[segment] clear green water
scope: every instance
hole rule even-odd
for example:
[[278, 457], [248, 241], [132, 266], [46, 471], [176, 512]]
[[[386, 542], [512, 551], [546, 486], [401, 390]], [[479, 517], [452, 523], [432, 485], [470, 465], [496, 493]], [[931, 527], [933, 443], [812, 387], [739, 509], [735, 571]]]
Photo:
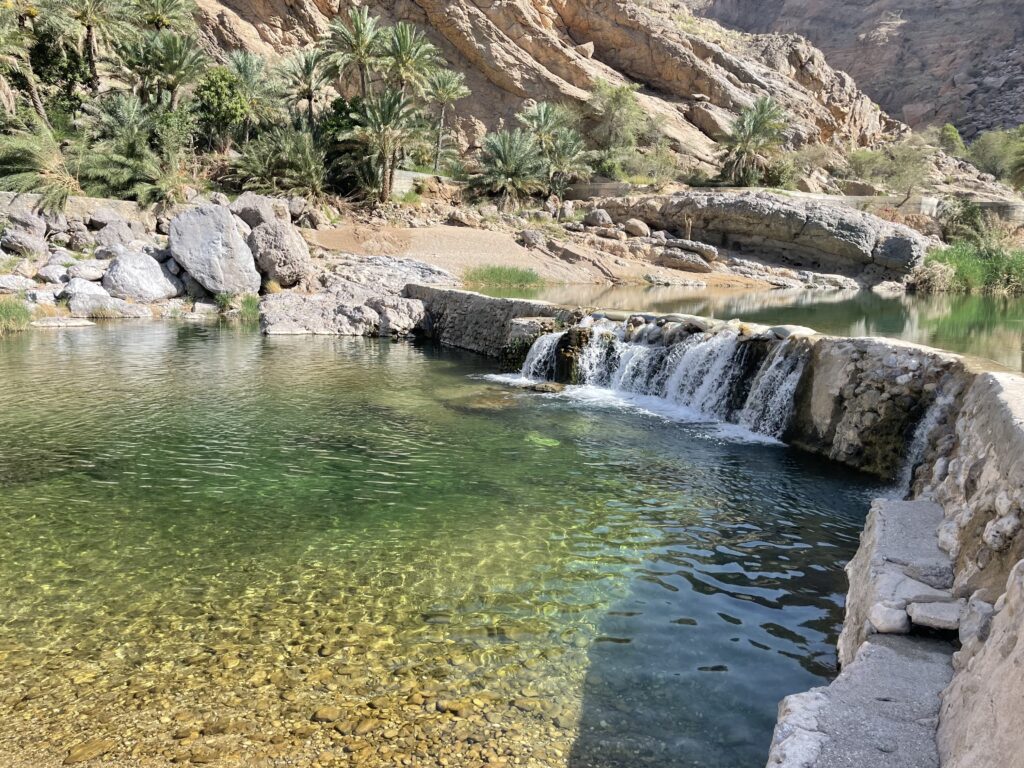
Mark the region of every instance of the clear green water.
[[[673, 422], [623, 408], [512, 391], [478, 377], [492, 369], [485, 360], [403, 344], [311, 338], [263, 338], [248, 332], [151, 323], [25, 334], [0, 340], [0, 750], [9, 767], [59, 765], [73, 743], [111, 737], [110, 765], [156, 766], [199, 756], [216, 765], [467, 765], [505, 759], [525, 766], [762, 766], [780, 697], [829, 679], [845, 586], [841, 565], [853, 554], [874, 483], [780, 446], [735, 440], [711, 425]], [[335, 722], [311, 723], [314, 710], [337, 706]]]
[[751, 291], [697, 290], [687, 288], [628, 286], [585, 286], [552, 286], [529, 292], [527, 296], [565, 304], [640, 311], [688, 313], [725, 319], [738, 318], [751, 322], [770, 324], [801, 324], [827, 334], [854, 336], [872, 335], [901, 339], [993, 361], [1012, 370], [1024, 370], [1024, 299], [993, 296], [918, 296], [881, 297], [868, 291], [826, 292], [797, 290]]

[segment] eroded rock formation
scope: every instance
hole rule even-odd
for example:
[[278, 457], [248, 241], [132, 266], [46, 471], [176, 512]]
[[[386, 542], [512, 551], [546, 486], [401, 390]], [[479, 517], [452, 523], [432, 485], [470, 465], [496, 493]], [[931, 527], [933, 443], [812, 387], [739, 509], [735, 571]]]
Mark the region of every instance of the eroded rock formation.
[[928, 0], [871, 0], [854, 3], [838, 3], [821, 0], [685, 0], [696, 11], [731, 27], [749, 32], [796, 33], [804, 36], [824, 51], [832, 65], [851, 74], [864, 90], [889, 112], [914, 126], [952, 120], [968, 135], [989, 128], [1024, 123], [1024, 9], [1019, 2], [981, 0], [935, 3]]
[[[734, 44], [734, 36], [722, 35], [718, 43], [687, 29], [669, 3], [649, 2], [643, 6], [623, 0], [517, 0], [509, 2], [410, 0], [388, 3], [373, 1], [363, 4], [389, 21], [408, 20], [425, 27], [452, 67], [465, 73], [474, 95], [460, 105], [458, 123], [465, 144], [474, 145], [486, 130], [506, 126], [526, 100], [544, 100], [585, 105], [596, 79], [643, 85], [641, 98], [649, 112], [660, 117], [664, 131], [698, 168], [715, 166], [718, 140], [740, 109], [769, 94], [784, 105], [792, 117], [789, 143], [824, 142], [867, 144], [902, 130], [859, 90], [850, 77], [830, 69], [820, 51], [796, 37], [764, 37], [756, 46]], [[211, 44], [227, 49], [246, 48], [272, 56], [312, 42], [324, 32], [331, 18], [346, 12], [351, 3], [328, 4], [311, 0], [243, 0], [229, 4], [219, 0], [199, 0], [201, 25]]]

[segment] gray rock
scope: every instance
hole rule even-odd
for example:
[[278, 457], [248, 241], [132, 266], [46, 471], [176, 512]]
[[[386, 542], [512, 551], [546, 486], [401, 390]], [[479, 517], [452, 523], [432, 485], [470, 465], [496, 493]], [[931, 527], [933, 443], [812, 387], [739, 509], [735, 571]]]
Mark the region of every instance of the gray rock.
[[650, 228], [646, 223], [639, 219], [635, 218], [630, 218], [624, 224], [624, 229], [627, 234], [634, 237], [648, 237], [652, 234]]
[[4, 251], [27, 257], [38, 257], [47, 253], [48, 249], [46, 241], [40, 236], [35, 236], [31, 232], [21, 229], [8, 227], [4, 232], [0, 244]]
[[32, 279], [17, 275], [0, 275], [0, 294], [11, 294], [32, 289], [36, 287], [36, 282]]
[[912, 603], [907, 607], [906, 612], [914, 625], [940, 630], [955, 631], [959, 629], [960, 616], [965, 604], [963, 600], [948, 603]]
[[68, 277], [68, 271], [67, 267], [56, 265], [58, 264], [46, 264], [37, 271], [37, 278], [45, 282], [57, 284], [65, 281]]
[[695, 253], [707, 261], [712, 262], [718, 259], [719, 253], [717, 248], [708, 244], [692, 240], [673, 238], [665, 240], [665, 245], [668, 247]]
[[694, 253], [674, 248], [664, 248], [658, 258], [659, 263], [669, 268], [698, 273], [707, 273], [712, 271], [711, 266], [701, 257]]
[[531, 249], [543, 248], [546, 242], [546, 237], [543, 232], [531, 229], [525, 229], [520, 234], [520, 238], [524, 246]]
[[96, 324], [83, 318], [63, 317], [45, 317], [32, 322], [30, 326], [38, 328], [64, 328], [87, 327], [93, 326]]
[[307, 210], [308, 202], [305, 197], [293, 196], [287, 200], [289, 214], [292, 220], [293, 221], [297, 221], [303, 213]]
[[113, 261], [103, 278], [103, 286], [113, 297], [143, 303], [152, 303], [172, 298], [184, 292], [181, 281], [150, 256], [144, 253], [133, 251], [126, 251]]
[[63, 287], [59, 297], [69, 300], [76, 297], [85, 296], [97, 296], [106, 297], [110, 294], [99, 284], [83, 278], [73, 276]]
[[77, 294], [69, 300], [68, 305], [72, 317], [87, 318], [118, 318], [133, 319], [152, 318], [152, 312], [148, 307], [131, 303], [108, 295], [104, 292], [103, 294]]
[[234, 218], [229, 210], [211, 203], [178, 214], [171, 222], [169, 245], [172, 257], [204, 288], [211, 293], [224, 293], [241, 294], [258, 292], [261, 282], [251, 250], [237, 229]]
[[273, 222], [291, 223], [288, 203], [280, 199], [261, 195], [251, 192], [245, 192], [236, 199], [229, 207], [232, 212], [253, 229], [264, 223]]
[[597, 208], [587, 213], [583, 221], [584, 226], [591, 227], [602, 227], [609, 228], [614, 226], [613, 219], [605, 209], [601, 208]]
[[106, 273], [110, 266], [111, 261], [98, 259], [90, 259], [76, 262], [68, 268], [68, 274], [69, 278], [78, 278], [90, 281], [100, 281]]
[[296, 227], [289, 223], [274, 221], [261, 224], [253, 229], [248, 238], [248, 243], [260, 271], [270, 280], [275, 281], [283, 287], [291, 287], [305, 280], [312, 272], [312, 263], [308, 246]]
[[96, 245], [101, 246], [128, 245], [133, 241], [137, 239], [137, 234], [125, 220], [111, 222], [93, 233], [93, 239]]
[[63, 248], [56, 248], [52, 250], [50, 257], [47, 262], [47, 266], [58, 266], [67, 268], [75, 264], [78, 260], [73, 253]]

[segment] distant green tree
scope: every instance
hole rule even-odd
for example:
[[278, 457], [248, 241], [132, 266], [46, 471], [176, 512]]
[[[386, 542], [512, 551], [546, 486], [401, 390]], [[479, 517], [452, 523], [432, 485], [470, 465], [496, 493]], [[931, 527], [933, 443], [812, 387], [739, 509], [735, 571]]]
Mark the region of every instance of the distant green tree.
[[228, 56], [227, 67], [237, 77], [239, 91], [246, 105], [246, 114], [243, 120], [243, 140], [248, 141], [253, 129], [263, 124], [272, 122], [278, 112], [275, 85], [266, 62], [261, 56], [245, 51], [233, 51]]
[[590, 105], [595, 114], [593, 127], [590, 134], [599, 149], [606, 150], [630, 149], [636, 146], [640, 138], [649, 128], [650, 120], [637, 97], [638, 86], [630, 84], [616, 85], [603, 80], [599, 80], [595, 83]]
[[377, 200], [384, 203], [391, 198], [400, 154], [422, 134], [423, 125], [421, 116], [411, 100], [398, 89], [389, 89], [381, 93], [360, 101], [352, 115], [352, 128], [338, 138], [354, 140], [362, 144], [371, 152], [375, 177], [379, 179]]
[[40, 195], [40, 205], [45, 210], [63, 210], [70, 195], [82, 193], [73, 164], [74, 158], [68, 156], [49, 128], [39, 121], [0, 135], [0, 189], [20, 193], [31, 193]]
[[588, 179], [594, 172], [591, 162], [591, 154], [579, 133], [572, 128], [563, 127], [556, 130], [552, 136], [550, 144], [544, 155], [546, 159], [549, 191], [563, 198], [570, 183], [583, 179]]
[[328, 33], [323, 43], [326, 59], [326, 64], [332, 76], [337, 77], [343, 76], [349, 69], [355, 69], [359, 77], [361, 96], [366, 97], [369, 92], [371, 71], [379, 63], [384, 40], [384, 30], [380, 27], [378, 18], [370, 15], [368, 8], [349, 8], [346, 22], [336, 18], [330, 24]]
[[956, 126], [950, 123], [945, 123], [939, 131], [939, 147], [948, 154], [955, 156], [962, 156], [966, 151], [966, 147], [959, 131]]
[[307, 125], [312, 129], [315, 123], [316, 102], [324, 96], [329, 85], [330, 78], [323, 53], [316, 49], [298, 51], [280, 65], [278, 73], [282, 84], [282, 93], [287, 102], [297, 108], [304, 106]]
[[19, 78], [22, 82], [32, 108], [41, 124], [47, 129], [51, 127], [39, 89], [38, 80], [30, 56], [31, 37], [18, 25], [15, 15], [8, 13], [0, 13], [0, 102], [6, 115], [13, 116], [16, 111], [15, 87], [12, 83], [11, 76]]
[[390, 83], [404, 95], [421, 94], [424, 90], [429, 77], [437, 67], [439, 59], [439, 53], [436, 47], [428, 41], [423, 31], [408, 22], [400, 22], [392, 28], [385, 42], [382, 54], [382, 63]]
[[771, 160], [771, 156], [780, 148], [786, 121], [785, 111], [772, 99], [766, 96], [743, 110], [735, 121], [729, 134], [722, 142], [725, 148], [722, 176], [736, 185], [749, 186], [759, 183]]
[[99, 61], [104, 50], [135, 33], [135, 8], [123, 0], [48, 0], [44, 10], [49, 25], [60, 30], [62, 35], [77, 42], [89, 69], [89, 86], [94, 95], [98, 94], [100, 86]]
[[209, 138], [209, 143], [215, 148], [223, 150], [230, 147], [233, 133], [242, 126], [248, 114], [248, 107], [238, 76], [228, 68], [220, 66], [209, 69], [200, 81], [193, 94], [193, 106], [200, 128]]
[[182, 33], [191, 33], [196, 27], [194, 15], [196, 8], [194, 0], [134, 0], [135, 14], [142, 24], [155, 31], [170, 30]]
[[233, 159], [230, 180], [242, 189], [273, 195], [298, 195], [317, 200], [325, 198], [327, 190], [326, 155], [318, 140], [310, 131], [288, 126], [274, 128], [258, 138], [245, 144], [237, 157]]
[[463, 75], [448, 69], [440, 69], [428, 76], [427, 87], [427, 97], [438, 106], [438, 113], [435, 150], [433, 160], [433, 169], [435, 173], [439, 171], [444, 144], [446, 112], [455, 103], [471, 95], [471, 91], [465, 86], [465, 79]]
[[480, 157], [481, 172], [473, 179], [473, 186], [483, 192], [499, 197], [499, 209], [506, 210], [518, 206], [522, 200], [545, 189], [548, 180], [545, 160], [532, 136], [520, 129], [489, 134], [485, 139]]

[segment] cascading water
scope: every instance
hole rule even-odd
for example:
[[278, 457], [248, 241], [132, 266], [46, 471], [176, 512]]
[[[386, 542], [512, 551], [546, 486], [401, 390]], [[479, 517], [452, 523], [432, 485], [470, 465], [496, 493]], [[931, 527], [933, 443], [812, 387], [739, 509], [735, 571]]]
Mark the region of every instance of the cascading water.
[[[666, 337], [661, 326], [651, 322], [631, 329], [622, 324], [587, 318], [580, 325], [589, 331], [589, 339], [579, 353], [576, 369], [578, 382], [630, 395], [656, 397], [719, 421], [732, 422], [769, 437], [780, 438], [789, 424], [796, 387], [807, 363], [806, 349], [796, 340], [780, 341], [773, 339], [743, 337], [738, 328], [727, 327], [714, 333], [695, 332], [675, 340]], [[554, 374], [556, 349], [564, 334], [545, 334], [534, 343], [523, 366], [522, 375], [533, 379], [550, 377]]]
[[919, 422], [907, 450], [906, 456], [896, 481], [895, 491], [901, 498], [911, 493], [915, 471], [924, 459], [929, 443], [929, 438], [934, 429], [942, 422], [949, 410], [956, 402], [955, 394], [948, 392], [943, 392], [936, 397]]

